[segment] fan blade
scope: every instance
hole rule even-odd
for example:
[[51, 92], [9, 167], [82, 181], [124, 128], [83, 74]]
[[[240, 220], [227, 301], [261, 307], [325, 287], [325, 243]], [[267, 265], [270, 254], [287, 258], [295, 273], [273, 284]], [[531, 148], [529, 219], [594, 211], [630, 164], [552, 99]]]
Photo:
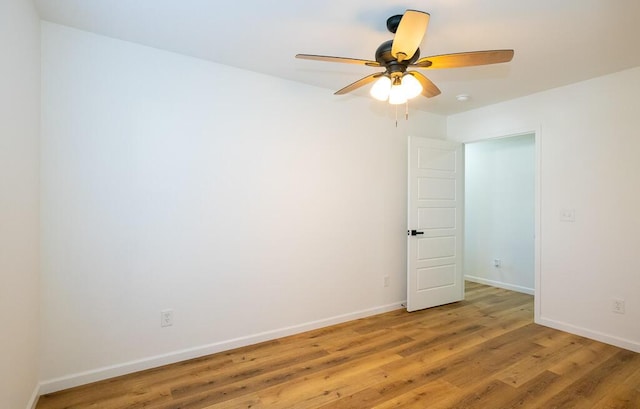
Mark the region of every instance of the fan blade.
[[423, 88], [422, 93], [425, 97], [429, 98], [434, 97], [440, 94], [441, 92], [435, 84], [425, 76], [419, 72], [415, 71], [412, 71], [408, 74], [412, 75], [419, 81]]
[[345, 87], [339, 90], [334, 93], [336, 95], [342, 95], [350, 92], [354, 90], [370, 83], [376, 80], [380, 76], [384, 75], [384, 71], [379, 73], [375, 73], [360, 79]]
[[465, 67], [502, 63], [511, 61], [514, 55], [514, 50], [488, 50], [486, 51], [466, 52], [433, 56], [425, 57], [418, 60], [410, 66], [421, 68], [435, 69]]
[[402, 17], [398, 26], [392, 45], [391, 55], [400, 62], [411, 59], [417, 50], [425, 35], [430, 17], [429, 13], [413, 10], [407, 10]]
[[359, 59], [348, 58], [328, 56], [318, 55], [302, 54], [298, 54], [294, 57], [301, 59], [313, 60], [331, 62], [347, 63], [354, 64], [365, 65], [373, 67], [381, 67], [380, 63], [375, 61]]

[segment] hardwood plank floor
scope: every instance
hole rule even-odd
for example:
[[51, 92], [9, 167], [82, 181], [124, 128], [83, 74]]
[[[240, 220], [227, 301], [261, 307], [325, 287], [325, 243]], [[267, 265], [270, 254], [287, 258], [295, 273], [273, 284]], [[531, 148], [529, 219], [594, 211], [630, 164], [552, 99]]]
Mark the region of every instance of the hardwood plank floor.
[[399, 310], [272, 341], [141, 372], [42, 396], [36, 409], [127, 408], [169, 409], [278, 408], [314, 409], [367, 408], [383, 409], [400, 408], [476, 408], [489, 409], [512, 408], [621, 408], [640, 409], [640, 354], [533, 324], [533, 298], [527, 295], [467, 282], [465, 301], [413, 313]]

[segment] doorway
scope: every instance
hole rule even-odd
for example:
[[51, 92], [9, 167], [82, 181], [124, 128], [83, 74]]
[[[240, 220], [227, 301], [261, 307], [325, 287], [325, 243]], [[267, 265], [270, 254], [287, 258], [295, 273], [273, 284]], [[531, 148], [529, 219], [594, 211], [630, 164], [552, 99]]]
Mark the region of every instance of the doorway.
[[485, 140], [465, 144], [465, 190], [463, 272], [465, 280], [535, 295], [535, 281], [536, 249], [535, 242], [536, 220], [536, 144], [534, 132], [515, 136]]

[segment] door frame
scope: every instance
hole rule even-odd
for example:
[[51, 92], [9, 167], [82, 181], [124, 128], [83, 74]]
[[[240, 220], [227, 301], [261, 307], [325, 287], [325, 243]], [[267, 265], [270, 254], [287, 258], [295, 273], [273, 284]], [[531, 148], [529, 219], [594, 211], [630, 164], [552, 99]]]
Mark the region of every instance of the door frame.
[[466, 144], [534, 134], [535, 156], [534, 162], [535, 167], [534, 218], [534, 300], [534, 322], [539, 323], [541, 315], [542, 286], [541, 267], [541, 251], [540, 247], [542, 230], [541, 230], [541, 156], [542, 136], [540, 126], [535, 127], [520, 129], [494, 134], [485, 134], [481, 133], [476, 137], [455, 141], [463, 144], [463, 150], [466, 149]]

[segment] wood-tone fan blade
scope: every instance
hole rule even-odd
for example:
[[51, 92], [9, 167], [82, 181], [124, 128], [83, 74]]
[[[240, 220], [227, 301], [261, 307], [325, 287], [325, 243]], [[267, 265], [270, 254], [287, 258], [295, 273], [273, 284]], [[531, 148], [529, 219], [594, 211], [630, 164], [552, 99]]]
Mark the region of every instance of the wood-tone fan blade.
[[379, 73], [375, 73], [360, 79], [345, 87], [339, 90], [334, 93], [336, 95], [342, 95], [350, 92], [354, 90], [370, 83], [376, 80], [380, 76], [384, 75], [384, 71]]
[[318, 55], [302, 54], [298, 54], [294, 57], [301, 59], [315, 60], [319, 61], [332, 62], [345, 63], [354, 64], [365, 65], [373, 67], [380, 67], [381, 65], [376, 61], [349, 58], [329, 56]]
[[425, 76], [419, 72], [415, 71], [411, 71], [407, 73], [412, 75], [419, 81], [423, 88], [422, 93], [425, 96], [429, 98], [434, 97], [440, 94], [441, 92], [435, 84], [429, 79]]
[[435, 69], [465, 67], [502, 63], [511, 61], [514, 55], [514, 50], [488, 50], [486, 51], [466, 52], [433, 56], [425, 57], [418, 60], [410, 66], [421, 68]]
[[430, 17], [429, 13], [413, 10], [407, 10], [402, 17], [396, 31], [392, 46], [391, 55], [399, 61], [409, 60], [414, 55], [425, 35]]

